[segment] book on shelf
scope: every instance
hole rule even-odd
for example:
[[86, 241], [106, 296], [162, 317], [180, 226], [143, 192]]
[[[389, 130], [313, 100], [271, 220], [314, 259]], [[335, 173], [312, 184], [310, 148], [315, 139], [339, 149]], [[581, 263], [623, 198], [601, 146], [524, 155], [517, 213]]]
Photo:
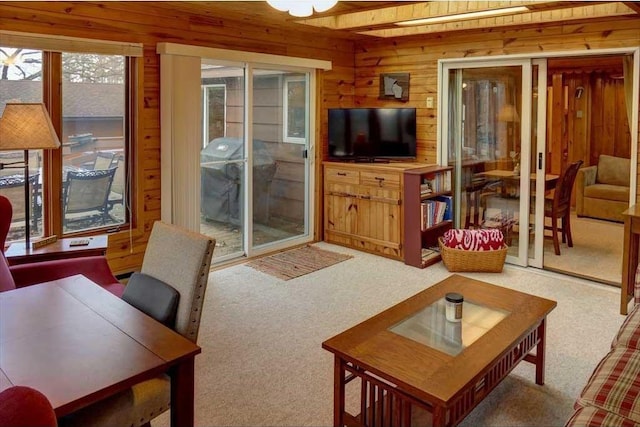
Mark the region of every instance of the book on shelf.
[[448, 170], [441, 173], [437, 173], [424, 178], [423, 179], [421, 185], [421, 190], [428, 187], [433, 192], [438, 193], [451, 191], [451, 172], [452, 171]]
[[439, 254], [439, 252], [432, 249], [426, 248], [422, 248], [421, 253], [421, 258], [423, 259], [427, 259]]
[[435, 197], [434, 200], [442, 202], [445, 204], [445, 210], [443, 215], [442, 220], [447, 221], [453, 220], [452, 219], [452, 206], [453, 208], [452, 201], [452, 196], [448, 195], [442, 195]]
[[431, 187], [430, 184], [421, 184], [420, 187], [420, 194], [421, 196], [425, 196], [430, 194], [433, 192]]
[[434, 199], [435, 200], [427, 200], [421, 203], [421, 232], [436, 225], [444, 221], [444, 217], [446, 213], [447, 208], [447, 204], [443, 201], [439, 201]]

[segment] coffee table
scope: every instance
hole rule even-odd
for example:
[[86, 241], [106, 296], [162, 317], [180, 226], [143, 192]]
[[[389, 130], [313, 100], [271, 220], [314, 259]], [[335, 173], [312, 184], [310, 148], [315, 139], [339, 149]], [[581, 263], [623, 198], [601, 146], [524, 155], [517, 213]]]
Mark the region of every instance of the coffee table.
[[[556, 306], [557, 302], [457, 275], [452, 276], [367, 320], [325, 341], [321, 346], [334, 354], [334, 426], [370, 426], [411, 425], [412, 417], [421, 408], [431, 414], [431, 423], [435, 426], [455, 426], [522, 360], [536, 365], [535, 382], [544, 385], [545, 339], [546, 317]], [[449, 292], [456, 292], [464, 295], [463, 321], [458, 324], [446, 321], [444, 310], [444, 295]], [[353, 415], [346, 410], [345, 400], [347, 384], [355, 380], [352, 392], [359, 393], [359, 415]]]

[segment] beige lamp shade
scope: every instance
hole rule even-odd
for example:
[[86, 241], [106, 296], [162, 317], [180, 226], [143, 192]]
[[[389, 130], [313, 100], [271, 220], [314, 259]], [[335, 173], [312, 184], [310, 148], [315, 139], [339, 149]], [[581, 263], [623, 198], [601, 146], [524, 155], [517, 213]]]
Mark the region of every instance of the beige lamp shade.
[[44, 149], [55, 149], [60, 147], [60, 143], [52, 124], [44, 104], [40, 103], [7, 103], [0, 121], [0, 151], [19, 150]]
[[514, 105], [510, 104], [503, 105], [498, 114], [498, 120], [501, 122], [519, 122], [520, 120], [519, 116], [516, 109]]

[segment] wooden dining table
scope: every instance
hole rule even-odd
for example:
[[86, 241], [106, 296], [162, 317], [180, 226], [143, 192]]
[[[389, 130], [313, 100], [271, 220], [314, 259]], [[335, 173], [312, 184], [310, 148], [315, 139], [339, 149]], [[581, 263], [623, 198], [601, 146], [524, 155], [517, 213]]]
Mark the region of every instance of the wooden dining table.
[[[512, 186], [519, 185], [520, 179], [520, 175], [515, 173], [511, 170], [491, 170], [476, 174], [487, 178], [499, 180], [503, 182], [503, 186]], [[554, 174], [545, 174], [545, 192], [554, 189], [559, 176]], [[536, 173], [530, 173], [530, 182], [535, 183], [536, 179]]]
[[194, 359], [201, 351], [199, 346], [153, 319], [80, 274], [62, 279], [0, 293], [0, 391], [14, 385], [22, 385], [32, 387], [45, 394], [54, 408], [57, 417], [61, 417], [129, 388], [135, 384], [167, 372], [171, 378], [171, 426], [194, 426]]

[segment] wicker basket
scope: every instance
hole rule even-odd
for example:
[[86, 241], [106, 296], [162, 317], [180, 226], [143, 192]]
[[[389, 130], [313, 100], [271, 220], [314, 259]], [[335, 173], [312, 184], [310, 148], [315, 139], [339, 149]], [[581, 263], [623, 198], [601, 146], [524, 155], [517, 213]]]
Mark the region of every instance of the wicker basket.
[[444, 264], [450, 272], [502, 272], [508, 248], [505, 244], [502, 249], [486, 251], [476, 251], [457, 249], [446, 247], [443, 243], [441, 236], [438, 240], [441, 252], [441, 256]]

